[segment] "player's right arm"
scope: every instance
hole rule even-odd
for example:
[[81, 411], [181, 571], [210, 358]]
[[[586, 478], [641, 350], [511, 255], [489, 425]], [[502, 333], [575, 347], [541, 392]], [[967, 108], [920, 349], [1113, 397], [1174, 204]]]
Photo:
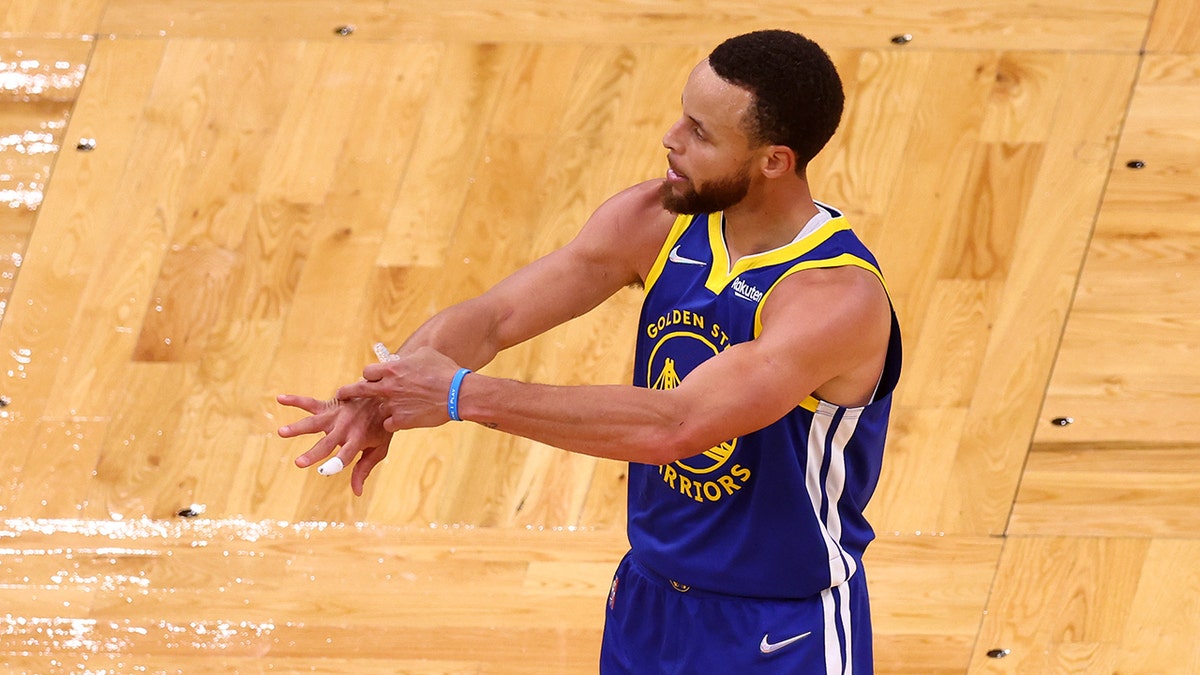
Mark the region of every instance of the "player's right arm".
[[[491, 361], [499, 351], [520, 343], [588, 311], [627, 285], [644, 282], [675, 217], [663, 208], [658, 193], [659, 181], [648, 182], [623, 190], [600, 206], [570, 243], [513, 273], [479, 297], [453, 305], [427, 320], [396, 352], [405, 354], [428, 346], [462, 366], [475, 370]], [[278, 429], [284, 439], [320, 431], [324, 436], [294, 462], [301, 468], [309, 467], [336, 452], [345, 466], [354, 462], [350, 485], [354, 493], [361, 496], [366, 478], [387, 453], [392, 434], [382, 427], [387, 416], [376, 399], [326, 400], [286, 394], [278, 397], [279, 403], [306, 411], [310, 416]]]
[[396, 351], [402, 354], [425, 346], [435, 349], [464, 367], [477, 369], [490, 362], [500, 351], [520, 343], [587, 312], [624, 287], [643, 282], [675, 217], [663, 208], [658, 193], [658, 180], [630, 187], [601, 204], [570, 243], [520, 269], [478, 297], [450, 306], [427, 321]]

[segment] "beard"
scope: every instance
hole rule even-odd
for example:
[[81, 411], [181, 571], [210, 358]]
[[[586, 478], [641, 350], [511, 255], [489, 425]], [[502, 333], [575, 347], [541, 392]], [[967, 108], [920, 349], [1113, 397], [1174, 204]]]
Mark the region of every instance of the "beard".
[[663, 205], [668, 211], [678, 214], [694, 215], [704, 213], [713, 213], [725, 210], [739, 203], [747, 194], [751, 185], [751, 179], [748, 165], [698, 189], [691, 180], [687, 180], [682, 194], [676, 194], [674, 187], [669, 181], [664, 181], [660, 187], [660, 197]]

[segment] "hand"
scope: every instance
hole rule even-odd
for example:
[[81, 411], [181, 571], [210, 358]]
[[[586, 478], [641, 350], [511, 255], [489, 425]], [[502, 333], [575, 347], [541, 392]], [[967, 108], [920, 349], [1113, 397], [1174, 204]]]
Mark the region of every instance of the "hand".
[[426, 346], [412, 351], [396, 355], [392, 360], [367, 366], [363, 373], [364, 380], [340, 388], [336, 395], [339, 401], [370, 399], [378, 402], [382, 420], [381, 429], [393, 433], [398, 430], [438, 426], [450, 421], [447, 409], [447, 398], [451, 381], [459, 366], [451, 359]]
[[296, 395], [279, 395], [277, 402], [309, 412], [310, 416], [280, 428], [277, 433], [284, 439], [312, 433], [322, 432], [326, 435], [294, 461], [299, 468], [306, 468], [328, 457], [340, 446], [337, 457], [348, 467], [359, 453], [363, 455], [354, 465], [351, 476], [351, 488], [355, 495], [361, 496], [366, 479], [375, 466], [386, 457], [392, 434], [384, 429], [384, 418], [379, 401], [372, 399], [338, 400], [320, 400]]

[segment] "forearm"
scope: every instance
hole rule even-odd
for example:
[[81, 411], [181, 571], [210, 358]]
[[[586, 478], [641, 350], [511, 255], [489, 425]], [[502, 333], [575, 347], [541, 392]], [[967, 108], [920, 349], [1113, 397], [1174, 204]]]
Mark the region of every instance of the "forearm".
[[490, 362], [500, 352], [587, 312], [628, 285], [642, 281], [675, 218], [661, 207], [655, 183], [648, 183], [622, 193], [599, 208], [577, 237], [567, 245], [517, 270], [481, 295], [441, 311], [416, 331], [396, 353], [408, 353], [427, 346], [474, 370]]
[[419, 327], [395, 353], [402, 354], [424, 347], [429, 347], [449, 357], [461, 366], [476, 370], [491, 362], [505, 345], [499, 344], [496, 332], [497, 323], [503, 317], [497, 317], [477, 300], [469, 300], [444, 309]]
[[[694, 368], [678, 386], [664, 391], [624, 385], [554, 386], [469, 374], [458, 383], [456, 410], [459, 418], [566, 450], [605, 458], [661, 465], [698, 454], [721, 443], [762, 428], [781, 418], [811, 391], [804, 364], [784, 368], [754, 349], [754, 341], [734, 346]], [[461, 365], [432, 348], [416, 349], [388, 362], [366, 366], [362, 380], [340, 388], [338, 399], [375, 398], [380, 400], [384, 429], [389, 432], [442, 425], [449, 419], [448, 392]]]
[[461, 419], [570, 451], [611, 459], [652, 464], [665, 464], [680, 458], [696, 454], [718, 441], [707, 444], [694, 433], [699, 431], [681, 403], [670, 392], [618, 385], [558, 386], [534, 384], [472, 374], [463, 381], [459, 401]]

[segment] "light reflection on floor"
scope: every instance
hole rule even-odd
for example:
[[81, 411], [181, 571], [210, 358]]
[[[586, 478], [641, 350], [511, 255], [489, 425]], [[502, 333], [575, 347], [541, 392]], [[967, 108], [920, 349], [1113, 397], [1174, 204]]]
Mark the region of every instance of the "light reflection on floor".
[[[434, 647], [450, 625], [468, 635], [496, 631], [517, 608], [532, 625], [527, 636], [506, 646], [520, 656], [547, 639], [573, 645], [580, 628], [561, 625], [561, 615], [538, 609], [546, 591], [530, 585], [525, 576], [531, 561], [553, 564], [561, 560], [593, 561], [596, 579], [568, 592], [589, 610], [599, 608], [609, 573], [623, 550], [623, 533], [559, 526], [496, 530], [461, 524], [436, 524], [415, 528], [317, 521], [294, 522], [201, 517], [162, 519], [143, 517], [106, 520], [11, 518], [0, 522], [0, 670], [13, 673], [153, 673], [302, 671], [341, 672], [343, 654], [382, 653], [375, 667], [384, 673], [398, 655], [417, 663], [445, 652], [445, 646]], [[440, 625], [430, 623], [430, 608], [438, 608]]]
[[[182, 620], [155, 617], [156, 609], [178, 614], [173, 608], [187, 605], [190, 615], [235, 614], [230, 609], [251, 604], [251, 598], [238, 589], [254, 587], [256, 580], [236, 575], [229, 558], [265, 558], [270, 551], [254, 548], [260, 542], [293, 538], [303, 540], [309, 533], [344, 528], [332, 523], [249, 522], [235, 519], [162, 521], [145, 518], [107, 521], [26, 518], [5, 520], [0, 527], [0, 592], [10, 610], [0, 616], [0, 656], [10, 668], [25, 658], [31, 669], [47, 668], [49, 672], [137, 672], [130, 660], [90, 668], [87, 660], [102, 655], [217, 652], [257, 657], [272, 650], [277, 623], [273, 619], [221, 618]], [[228, 593], [240, 598], [207, 603], [217, 612], [195, 609], [193, 603], [205, 604], [204, 597]], [[292, 565], [294, 555], [312, 555], [310, 548], [282, 554], [284, 567]], [[174, 585], [182, 576], [187, 583], [182, 591]], [[297, 628], [301, 623], [282, 621], [284, 627]], [[151, 611], [137, 611], [141, 602]], [[182, 595], [176, 602], [165, 598]], [[310, 584], [318, 577], [308, 574]]]
[[13, 41], [0, 45], [0, 321], [3, 320], [16, 277], [24, 260], [35, 215], [41, 207], [53, 164], [60, 150], [72, 108], [87, 71], [86, 57], [91, 46], [78, 40], [47, 41]]

